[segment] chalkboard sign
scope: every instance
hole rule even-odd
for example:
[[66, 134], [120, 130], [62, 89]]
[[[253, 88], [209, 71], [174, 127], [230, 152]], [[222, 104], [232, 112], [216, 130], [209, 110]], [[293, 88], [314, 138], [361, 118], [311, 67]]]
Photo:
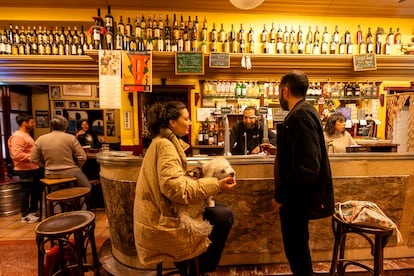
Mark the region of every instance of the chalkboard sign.
[[176, 75], [203, 75], [204, 73], [204, 60], [203, 53], [201, 52], [176, 52], [175, 57], [175, 71]]
[[209, 67], [216, 68], [230, 68], [230, 57], [229, 53], [217, 53], [213, 52], [211, 53], [210, 54], [209, 63]]
[[360, 71], [375, 70], [377, 69], [376, 62], [376, 58], [375, 54], [357, 54], [353, 56], [354, 67], [354, 71]]

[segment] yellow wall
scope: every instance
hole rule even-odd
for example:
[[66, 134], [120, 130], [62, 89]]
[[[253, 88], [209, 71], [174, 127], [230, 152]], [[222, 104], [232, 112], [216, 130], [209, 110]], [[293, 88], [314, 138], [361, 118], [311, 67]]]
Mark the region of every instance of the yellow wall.
[[[50, 110], [49, 101], [49, 94], [44, 92], [43, 90], [39, 90], [38, 91], [36, 87], [33, 87], [32, 92], [32, 98], [33, 114], [32, 114], [35, 118], [36, 111], [41, 111]], [[35, 127], [34, 130], [34, 135], [35, 139], [42, 135], [50, 132], [50, 128], [39, 128]]]

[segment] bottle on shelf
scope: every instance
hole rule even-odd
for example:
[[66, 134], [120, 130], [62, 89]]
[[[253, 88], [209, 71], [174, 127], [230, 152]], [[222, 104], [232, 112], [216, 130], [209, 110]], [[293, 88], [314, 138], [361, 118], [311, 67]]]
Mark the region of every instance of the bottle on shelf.
[[362, 32], [361, 27], [359, 24], [358, 27], [356, 34], [356, 42], [358, 46], [359, 44], [360, 46], [361, 42], [363, 42], [363, 36]]
[[400, 30], [398, 27], [394, 36], [394, 44], [396, 45], [400, 45], [401, 43], [401, 35]]
[[386, 40], [387, 42], [388, 40], [388, 44], [393, 45], [394, 43], [394, 34], [392, 28], [393, 27], [390, 27], [389, 32], [387, 35]]
[[272, 22], [272, 27], [270, 31], [270, 43], [275, 43], [276, 41], [276, 31], [274, 26], [274, 22]]
[[105, 21], [106, 37], [106, 48], [112, 50], [113, 48], [113, 43], [114, 25], [114, 19], [112, 15], [111, 14], [111, 7], [109, 4], [107, 8], [107, 13], [104, 20]]
[[218, 37], [218, 41], [220, 42], [224, 42], [226, 37], [226, 32], [225, 32], [223, 23], [221, 23], [221, 27], [219, 31]]

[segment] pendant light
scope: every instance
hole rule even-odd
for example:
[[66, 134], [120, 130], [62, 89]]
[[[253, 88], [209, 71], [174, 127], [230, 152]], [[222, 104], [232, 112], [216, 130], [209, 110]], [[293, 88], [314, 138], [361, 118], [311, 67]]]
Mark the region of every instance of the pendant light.
[[236, 8], [246, 10], [254, 9], [255, 8], [262, 4], [265, 1], [263, 0], [229, 0]]

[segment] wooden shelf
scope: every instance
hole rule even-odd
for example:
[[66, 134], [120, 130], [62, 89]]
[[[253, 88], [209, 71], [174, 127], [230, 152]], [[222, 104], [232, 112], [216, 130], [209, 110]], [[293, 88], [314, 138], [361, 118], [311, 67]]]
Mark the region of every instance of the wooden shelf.
[[[377, 70], [369, 71], [354, 71], [353, 66], [352, 56], [348, 55], [283, 55], [251, 54], [252, 69], [248, 70], [241, 67], [242, 54], [230, 54], [230, 68], [209, 68], [208, 63], [209, 54], [205, 54], [205, 75], [175, 75], [175, 54], [170, 52], [153, 52], [153, 75], [154, 83], [161, 82], [161, 78], [174, 79], [221, 79], [266, 81], [279, 79], [284, 74], [292, 68], [305, 71], [310, 79], [324, 81], [331, 79], [348, 81], [355, 80], [361, 81], [396, 80], [411, 80], [414, 73], [414, 55], [388, 56], [380, 55], [376, 56], [377, 64]], [[31, 55], [24, 56], [0, 55], [0, 82], [25, 84], [36, 83], [99, 83], [98, 51], [91, 50], [86, 52], [86, 56], [53, 56]]]

